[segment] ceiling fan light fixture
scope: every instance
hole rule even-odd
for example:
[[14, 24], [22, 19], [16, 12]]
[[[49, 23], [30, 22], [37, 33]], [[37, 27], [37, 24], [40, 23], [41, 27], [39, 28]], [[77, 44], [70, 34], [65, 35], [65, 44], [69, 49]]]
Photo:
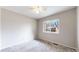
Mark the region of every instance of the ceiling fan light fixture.
[[33, 6], [32, 9], [35, 13], [39, 14], [39, 13], [44, 11], [44, 8], [40, 6]]

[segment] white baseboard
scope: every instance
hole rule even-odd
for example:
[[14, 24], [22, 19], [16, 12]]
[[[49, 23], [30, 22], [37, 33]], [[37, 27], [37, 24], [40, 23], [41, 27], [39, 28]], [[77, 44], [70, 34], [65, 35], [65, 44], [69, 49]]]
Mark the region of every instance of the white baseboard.
[[67, 46], [63, 44], [55, 43], [57, 42], [52, 42], [48, 40], [42, 39], [37, 39], [40, 40], [44, 41], [48, 43], [60, 45], [66, 47], [73, 49], [77, 51], [78, 50], [79, 51], [77, 48]]

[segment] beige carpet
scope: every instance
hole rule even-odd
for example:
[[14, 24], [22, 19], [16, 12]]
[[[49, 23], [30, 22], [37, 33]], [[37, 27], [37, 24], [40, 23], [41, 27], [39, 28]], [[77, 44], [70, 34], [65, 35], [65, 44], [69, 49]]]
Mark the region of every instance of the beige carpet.
[[56, 45], [52, 44], [48, 44], [48, 43], [37, 40], [33, 40], [28, 43], [25, 43], [11, 47], [1, 50], [1, 52], [75, 52], [75, 50], [67, 47]]

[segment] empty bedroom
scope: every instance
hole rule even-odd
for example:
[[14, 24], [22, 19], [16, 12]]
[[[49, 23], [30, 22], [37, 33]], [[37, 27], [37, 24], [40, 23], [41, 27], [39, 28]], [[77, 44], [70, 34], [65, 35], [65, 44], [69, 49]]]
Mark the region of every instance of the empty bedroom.
[[79, 21], [78, 22], [79, 18], [79, 7], [75, 6], [1, 6], [0, 9], [0, 52], [78, 52], [79, 50], [79, 43], [78, 36], [77, 31], [78, 31], [77, 29], [79, 26], [77, 28], [77, 24]]

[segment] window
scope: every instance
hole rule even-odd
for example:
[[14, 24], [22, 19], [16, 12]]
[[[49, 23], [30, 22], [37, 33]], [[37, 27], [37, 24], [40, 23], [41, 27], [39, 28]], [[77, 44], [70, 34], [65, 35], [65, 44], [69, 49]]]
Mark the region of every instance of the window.
[[48, 33], [59, 33], [59, 27], [60, 23], [59, 19], [55, 19], [53, 20], [44, 21], [43, 24], [43, 32]]

